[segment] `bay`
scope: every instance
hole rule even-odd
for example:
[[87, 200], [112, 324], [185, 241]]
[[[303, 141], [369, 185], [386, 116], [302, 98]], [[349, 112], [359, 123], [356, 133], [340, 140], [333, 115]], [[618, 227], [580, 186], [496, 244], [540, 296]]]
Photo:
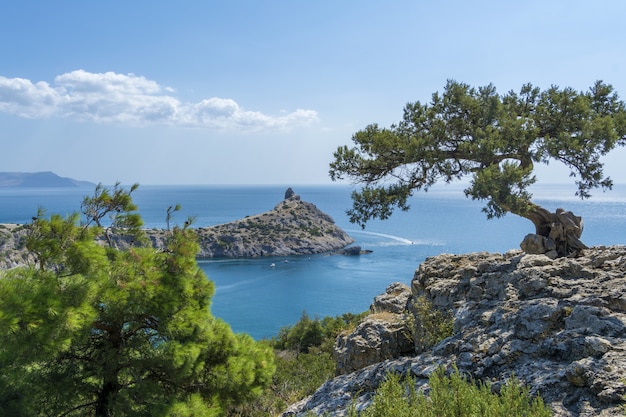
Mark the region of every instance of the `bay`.
[[[367, 310], [374, 296], [383, 292], [390, 283], [397, 281], [409, 284], [417, 267], [426, 257], [444, 253], [465, 253], [479, 251], [503, 252], [519, 248], [519, 243], [526, 234], [534, 231], [530, 221], [511, 215], [489, 221], [481, 210], [484, 204], [464, 198], [461, 186], [438, 186], [425, 193], [419, 193], [410, 200], [411, 210], [407, 212], [398, 211], [388, 220], [370, 222], [364, 230], [350, 223], [344, 211], [351, 206], [350, 187], [345, 185], [302, 186], [292, 186], [295, 192], [334, 218], [336, 223], [350, 234], [362, 248], [372, 250], [371, 254], [357, 256], [323, 255], [270, 258], [204, 260], [198, 263], [217, 287], [212, 304], [212, 313], [228, 322], [235, 331], [250, 333], [255, 339], [267, 338], [277, 334], [281, 327], [295, 323], [304, 311], [311, 316], [320, 317]], [[266, 186], [141, 186], [133, 195], [147, 227], [164, 227], [166, 207], [176, 204], [183, 206], [173, 221], [181, 223], [189, 216], [195, 217], [195, 226], [209, 226], [239, 219], [271, 209], [283, 199], [287, 185]], [[582, 240], [590, 246], [601, 245], [626, 244], [626, 185], [617, 185], [608, 193], [597, 192], [593, 199], [582, 201], [576, 198], [571, 187], [560, 185], [546, 185], [534, 188], [535, 201], [550, 210], [562, 207], [584, 217], [585, 227]], [[78, 210], [83, 197], [92, 193], [92, 189], [63, 188], [57, 189], [0, 189], [0, 223], [28, 223], [39, 207], [45, 208], [48, 214], [57, 213], [65, 215]]]

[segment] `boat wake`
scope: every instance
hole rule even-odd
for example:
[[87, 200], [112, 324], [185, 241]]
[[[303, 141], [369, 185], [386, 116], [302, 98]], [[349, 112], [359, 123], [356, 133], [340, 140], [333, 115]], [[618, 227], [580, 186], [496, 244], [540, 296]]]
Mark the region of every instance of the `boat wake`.
[[379, 237], [392, 241], [393, 242], [381, 242], [380, 245], [382, 246], [399, 245], [412, 245], [435, 246], [439, 246], [443, 245], [443, 242], [439, 242], [423, 240], [413, 240], [403, 237], [395, 235], [384, 233], [375, 232], [359, 230], [351, 230], [347, 232], [350, 234], [363, 234], [365, 235]]

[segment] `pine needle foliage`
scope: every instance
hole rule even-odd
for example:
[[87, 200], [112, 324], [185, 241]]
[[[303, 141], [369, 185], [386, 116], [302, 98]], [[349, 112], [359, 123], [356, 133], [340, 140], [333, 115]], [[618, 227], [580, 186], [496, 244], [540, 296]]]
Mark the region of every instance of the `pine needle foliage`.
[[[228, 324], [212, 316], [209, 307], [215, 288], [194, 260], [199, 248], [191, 228], [174, 226], [171, 230], [164, 251], [143, 245], [139, 235], [127, 249], [117, 248], [112, 233], [125, 225], [123, 232], [132, 236], [140, 233], [141, 220], [129, 195], [136, 187], [127, 192], [117, 185], [112, 191], [99, 185], [93, 197], [85, 197], [82, 208], [88, 218], [81, 224], [78, 215], [46, 217], [41, 210], [31, 224], [27, 246], [37, 257], [37, 264], [4, 272], [0, 280], [0, 415], [23, 416], [83, 416], [106, 417], [173, 416], [219, 416], [229, 406], [255, 398], [270, 382], [275, 368], [272, 348], [256, 342], [248, 335], [234, 334]], [[112, 219], [109, 227], [99, 222], [108, 216]]]
[[569, 169], [577, 188], [576, 195], [583, 199], [590, 197], [593, 189], [611, 190], [614, 181], [604, 173], [602, 157], [617, 147], [626, 146], [626, 103], [621, 101], [611, 85], [598, 81], [586, 92], [555, 86], [543, 90], [526, 83], [518, 92], [498, 93], [492, 84], [478, 88], [449, 79], [442, 93], [434, 93], [429, 103], [414, 102], [406, 104], [401, 121], [386, 128], [371, 124], [353, 134], [352, 145], [339, 146], [330, 165], [329, 174], [332, 180], [348, 180], [357, 186], [352, 194], [352, 208], [346, 211], [350, 221], [364, 227], [370, 219], [388, 219], [395, 209], [409, 210], [411, 198], [416, 191], [427, 191], [436, 184], [465, 180], [469, 185], [463, 190], [466, 197], [485, 202], [483, 209], [489, 219], [512, 213], [532, 221], [538, 235], [555, 240], [558, 256], [567, 256], [587, 247], [580, 240], [582, 220], [568, 212], [568, 220], [560, 221], [558, 216], [533, 202], [530, 188], [536, 181], [535, 168], [538, 164], [561, 163]]
[[448, 376], [443, 368], [438, 368], [429, 378], [429, 389], [427, 394], [415, 389], [415, 379], [411, 377], [402, 378], [400, 375], [391, 373], [377, 390], [371, 405], [360, 413], [352, 409], [349, 417], [513, 417], [548, 417], [553, 415], [540, 398], [531, 396], [528, 389], [515, 377], [510, 378], [498, 393], [494, 393], [490, 385], [468, 379], [456, 369]]

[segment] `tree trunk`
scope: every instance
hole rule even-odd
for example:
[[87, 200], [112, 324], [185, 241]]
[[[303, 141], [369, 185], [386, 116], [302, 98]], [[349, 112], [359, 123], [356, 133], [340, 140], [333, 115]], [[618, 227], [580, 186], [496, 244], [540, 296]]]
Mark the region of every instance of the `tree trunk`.
[[95, 417], [108, 417], [112, 416], [111, 409], [111, 402], [115, 394], [119, 391], [119, 387], [117, 383], [110, 381], [104, 383], [102, 388], [98, 394], [97, 397], [95, 409]]
[[[576, 255], [580, 250], [588, 248], [580, 239], [583, 231], [583, 222], [581, 217], [575, 216], [572, 212], [559, 208], [554, 214], [537, 205], [533, 205], [533, 208], [521, 215], [534, 223], [536, 231], [536, 234], [545, 238], [548, 243], [546, 246], [551, 246], [553, 241], [557, 257]], [[523, 244], [521, 248], [528, 252]]]
[[[118, 394], [121, 387], [119, 383], [119, 373], [121, 368], [117, 360], [102, 362], [102, 388], [96, 393], [95, 412], [94, 417], [110, 417], [114, 414], [112, 408], [114, 399]], [[107, 339], [105, 343], [110, 346], [111, 351], [115, 353], [111, 355], [105, 355], [116, 359], [120, 356], [120, 352], [122, 344], [122, 332], [120, 327], [99, 322], [93, 324], [97, 329], [105, 331], [108, 335]]]

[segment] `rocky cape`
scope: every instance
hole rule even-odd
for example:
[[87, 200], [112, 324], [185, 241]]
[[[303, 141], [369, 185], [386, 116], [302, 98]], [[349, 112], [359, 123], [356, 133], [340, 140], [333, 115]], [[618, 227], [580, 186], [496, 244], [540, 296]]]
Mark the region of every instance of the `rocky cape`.
[[[284, 200], [277, 204], [272, 210], [229, 223], [196, 229], [200, 250], [197, 256], [200, 259], [227, 257], [233, 258], [244, 257], [307, 255], [332, 252], [336, 253], [355, 254], [364, 252], [357, 246], [347, 247], [355, 241], [336, 224], [331, 217], [317, 208], [314, 204], [304, 201], [289, 188]], [[28, 225], [0, 225], [0, 269], [11, 268], [32, 262], [24, 247], [24, 239], [28, 229]], [[145, 232], [154, 248], [164, 248], [168, 231], [161, 229], [146, 229]], [[113, 235], [113, 240], [118, 247], [124, 247], [132, 244], [128, 237], [120, 235]]]
[[[352, 405], [362, 410], [370, 404], [374, 392], [390, 371], [414, 376], [417, 390], [428, 391], [428, 377], [437, 367], [454, 368], [475, 379], [488, 382], [496, 392], [513, 374], [529, 387], [532, 395], [540, 395], [557, 416], [623, 416], [626, 388], [626, 246], [585, 248], [576, 258], [555, 258], [513, 250], [504, 254], [478, 253], [463, 255], [444, 254], [427, 259], [418, 268], [409, 286], [395, 282], [371, 306], [372, 313], [351, 333], [337, 337], [334, 351], [338, 376], [322, 385], [313, 395], [290, 407], [282, 416], [305, 416], [308, 410], [317, 415], [344, 416]], [[420, 338], [420, 318], [412, 307], [418, 299], [426, 299], [438, 311], [449, 313], [453, 319], [453, 335], [425, 350]]]
[[[289, 188], [284, 200], [276, 205], [273, 210], [228, 223], [196, 229], [200, 246], [199, 259], [226, 257], [249, 257], [305, 255], [341, 251], [347, 246], [353, 243], [354, 239], [337, 226], [332, 218], [317, 208], [314, 204], [304, 201]], [[155, 247], [163, 246], [165, 233], [161, 230], [148, 230], [147, 234]]]

